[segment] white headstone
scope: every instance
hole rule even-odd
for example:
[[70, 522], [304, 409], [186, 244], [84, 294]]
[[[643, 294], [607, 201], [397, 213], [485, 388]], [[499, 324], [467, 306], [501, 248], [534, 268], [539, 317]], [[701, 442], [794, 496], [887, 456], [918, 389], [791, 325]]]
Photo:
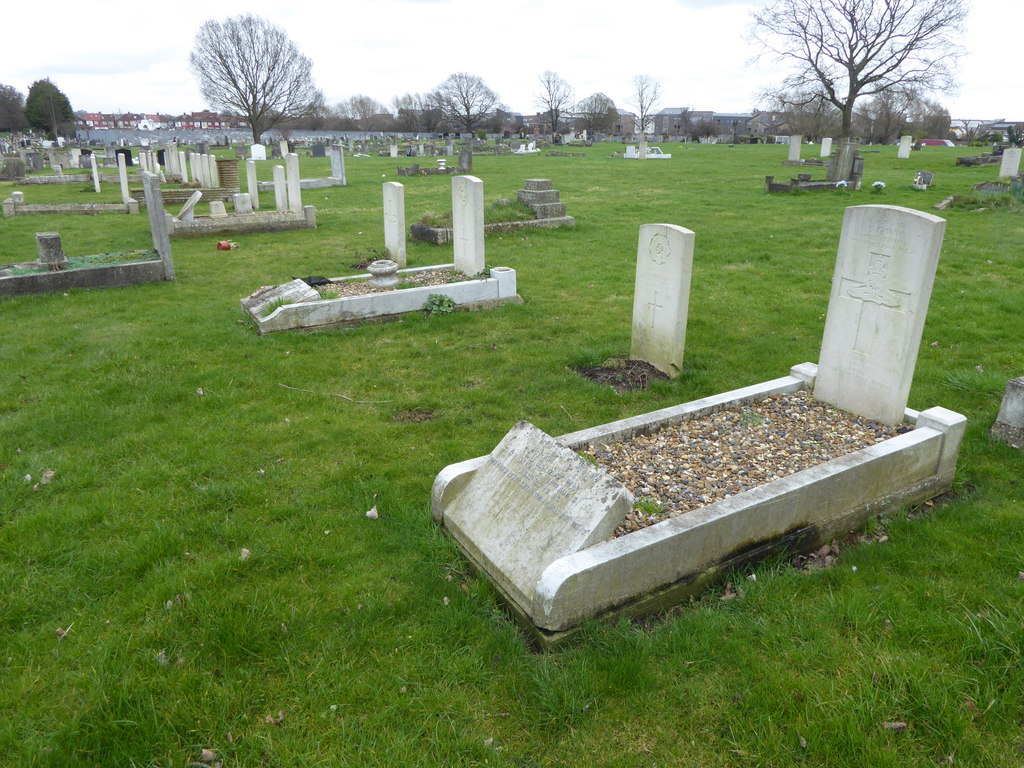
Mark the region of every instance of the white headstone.
[[233, 203], [236, 214], [249, 214], [253, 213], [253, 208], [249, 193], [237, 193], [233, 195]]
[[828, 159], [831, 155], [832, 145], [832, 137], [824, 137], [821, 142], [820, 157]]
[[790, 135], [788, 161], [791, 162], [799, 162], [801, 158], [801, 153], [802, 135]]
[[545, 569], [556, 560], [609, 538], [633, 505], [631, 493], [615, 479], [529, 423], [520, 422], [510, 430], [445, 510], [445, 525], [498, 585], [521, 607], [533, 605], [535, 589]]
[[189, 178], [187, 166], [187, 159], [185, 151], [179, 149], [178, 154], [178, 171], [181, 177], [182, 183], [189, 183]]
[[284, 158], [289, 154], [288, 142], [284, 140], [279, 140], [278, 146], [281, 157]]
[[468, 276], [472, 276], [481, 273], [485, 268], [484, 245], [484, 218], [483, 181], [476, 177], [467, 175], [452, 177], [453, 243], [455, 269]]
[[196, 189], [190, 196], [178, 214], [177, 219], [181, 221], [192, 221], [194, 218], [194, 208], [202, 197], [202, 192]]
[[246, 161], [246, 167], [247, 187], [252, 209], [259, 210], [259, 194], [256, 170], [255, 161], [251, 159]]
[[929, 214], [895, 206], [869, 205], [846, 208], [814, 389], [815, 398], [853, 413], [889, 424], [901, 423], [907, 402], [945, 228], [945, 220]]
[[633, 308], [631, 357], [647, 362], [674, 379], [682, 371], [695, 234], [687, 229], [671, 224], [648, 224], [640, 227]]
[[287, 197], [287, 191], [285, 179], [285, 170], [283, 166], [275, 165], [273, 168], [273, 176], [275, 200], [275, 209], [278, 211], [284, 211], [288, 210]]
[[628, 159], [634, 159], [638, 158], [638, 151], [636, 145], [628, 145], [625, 150], [624, 157]]
[[97, 193], [101, 192], [99, 175], [96, 156], [95, 153], [89, 155], [91, 172], [93, 181], [94, 191]]
[[911, 151], [912, 136], [908, 135], [903, 135], [900, 139], [897, 156], [898, 159], [908, 159]]
[[383, 187], [384, 241], [389, 259], [393, 260], [403, 269], [407, 264], [406, 243], [406, 234], [404, 208], [404, 186], [397, 182], [384, 182]]
[[252, 144], [250, 148], [250, 158], [255, 161], [258, 160], [267, 160], [266, 151], [266, 147], [262, 144]]
[[343, 146], [340, 144], [332, 144], [328, 149], [331, 165], [331, 177], [340, 180], [342, 185], [346, 185], [346, 178]]
[[296, 153], [289, 153], [285, 159], [286, 165], [285, 164], [287, 183], [288, 209], [294, 213], [302, 213], [301, 189], [299, 173], [298, 156]]
[[210, 218], [219, 218], [227, 216], [226, 208], [224, 202], [219, 200], [213, 200], [209, 202]]
[[219, 173], [215, 156], [211, 154], [205, 155], [206, 164], [207, 180], [209, 185], [213, 188], [220, 188]]
[[389, 153], [391, 158], [398, 158], [398, 144], [391, 144], [389, 147]]
[[117, 157], [120, 190], [123, 204], [128, 204], [132, 199], [129, 192], [126, 163], [125, 156], [121, 153]]
[[639, 144], [638, 153], [638, 158], [644, 160], [647, 158], [647, 153], [648, 145], [646, 140], [641, 140]]
[[1021, 148], [1013, 147], [1004, 149], [1000, 166], [999, 178], [1009, 178], [1018, 176], [1021, 159]]

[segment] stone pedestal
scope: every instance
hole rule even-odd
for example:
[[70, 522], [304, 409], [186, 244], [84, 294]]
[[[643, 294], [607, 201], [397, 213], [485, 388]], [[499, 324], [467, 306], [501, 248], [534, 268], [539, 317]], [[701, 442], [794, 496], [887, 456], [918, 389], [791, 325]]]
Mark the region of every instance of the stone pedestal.
[[35, 234], [38, 254], [38, 263], [48, 267], [53, 270], [58, 270], [67, 264], [67, 258], [62, 249], [61, 239], [59, 233], [53, 232], [41, 232]]

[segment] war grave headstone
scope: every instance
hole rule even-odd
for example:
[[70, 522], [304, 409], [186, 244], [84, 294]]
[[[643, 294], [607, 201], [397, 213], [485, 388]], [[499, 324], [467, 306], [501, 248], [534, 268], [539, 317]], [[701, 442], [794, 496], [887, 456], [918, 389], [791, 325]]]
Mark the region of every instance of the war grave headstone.
[[831, 137], [824, 137], [821, 142], [820, 154], [819, 155], [821, 158], [828, 159], [831, 155], [833, 141]]
[[912, 136], [908, 135], [903, 135], [900, 139], [897, 154], [897, 159], [907, 159], [909, 158], [912, 146]]
[[635, 283], [632, 327], [631, 358], [645, 361], [672, 378], [677, 377], [682, 371], [695, 234], [690, 230], [671, 224], [648, 224], [640, 227]]
[[302, 213], [301, 188], [299, 174], [298, 155], [294, 153], [289, 153], [286, 158], [286, 170], [287, 186], [288, 208], [292, 213]]
[[1020, 166], [1022, 149], [1017, 147], [1013, 147], [1004, 149], [1000, 165], [999, 178], [1012, 178], [1018, 175]]
[[[512, 612], [540, 645], [552, 645], [570, 636], [588, 619], [643, 615], [665, 609], [719, 580], [730, 570], [778, 552], [806, 553], [861, 526], [872, 515], [929, 499], [951, 488], [966, 418], [939, 406], [919, 412], [907, 409], [903, 382], [908, 364], [912, 372], [945, 222], [925, 213], [889, 206], [859, 206], [846, 211], [823, 340], [821, 365], [806, 363], [792, 367], [791, 375], [557, 437], [545, 444], [532, 430], [518, 424], [492, 453], [445, 467], [436, 477], [432, 491], [433, 519], [451, 534], [462, 551], [495, 585]], [[900, 408], [899, 420], [911, 427], [884, 440], [624, 534], [608, 538], [586, 535], [605, 525], [617, 526], [622, 520], [583, 521], [555, 501], [566, 503], [587, 488], [597, 498], [586, 506], [614, 517], [628, 496], [592, 476], [575, 475], [568, 489], [562, 484], [572, 469], [558, 462], [555, 447], [567, 449], [567, 455], [639, 437], [654, 441], [659, 430], [765, 400], [771, 396], [803, 391], [828, 396], [838, 375], [857, 379], [831, 402], [862, 418]], [[555, 536], [566, 544], [552, 554], [544, 543]], [[870, 385], [881, 408], [859, 396]], [[859, 358], [853, 372], [843, 357]]]
[[178, 214], [176, 218], [181, 221], [190, 221], [194, 220], [195, 208], [201, 198], [203, 193], [199, 190], [194, 190]]
[[90, 168], [93, 182], [94, 191], [99, 194], [101, 190], [99, 173], [98, 168], [96, 155], [94, 154], [89, 155]]
[[990, 433], [993, 438], [1005, 443], [1014, 448], [1024, 450], [1024, 377], [1019, 377], [1008, 381], [996, 420]]
[[285, 180], [285, 170], [284, 166], [278, 165], [273, 166], [273, 184], [275, 199], [275, 207], [277, 211], [284, 211], [288, 210], [288, 193]]
[[266, 148], [263, 144], [252, 144], [250, 147], [250, 158], [255, 161], [265, 160], [267, 159]]
[[457, 176], [452, 179], [453, 240], [455, 268], [467, 276], [472, 276], [482, 272], [485, 266], [484, 245], [484, 214], [483, 181], [473, 176]]
[[385, 247], [389, 258], [402, 268], [406, 267], [407, 263], [404, 200], [404, 185], [397, 182], [384, 182], [383, 188], [384, 235]]
[[247, 189], [250, 197], [251, 205], [254, 210], [258, 210], [260, 206], [259, 199], [259, 189], [256, 171], [256, 162], [254, 159], [246, 160], [246, 167]]
[[346, 186], [346, 176], [343, 145], [339, 144], [333, 144], [329, 149], [330, 160], [331, 164], [331, 178], [339, 180], [342, 186]]

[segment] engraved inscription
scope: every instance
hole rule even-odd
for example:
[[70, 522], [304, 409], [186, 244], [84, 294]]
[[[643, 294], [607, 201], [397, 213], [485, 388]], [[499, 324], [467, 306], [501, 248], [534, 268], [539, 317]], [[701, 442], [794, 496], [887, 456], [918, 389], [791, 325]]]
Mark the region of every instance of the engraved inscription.
[[909, 292], [893, 290], [886, 284], [891, 255], [872, 251], [869, 262], [866, 278], [863, 282], [844, 277], [842, 280], [845, 297], [860, 301], [861, 305], [853, 348], [859, 353], [870, 356], [872, 346], [868, 343], [873, 334], [879, 318], [878, 313], [883, 310], [894, 311], [902, 314], [906, 313], [906, 298], [910, 296]]
[[501, 460], [491, 455], [488, 459], [488, 463], [519, 488], [535, 499], [541, 506], [566, 523], [579, 533], [586, 534], [588, 530], [576, 522], [555, 504], [563, 503], [573, 498], [581, 490], [577, 480], [566, 480], [551, 464], [539, 461], [537, 457], [524, 457], [519, 461], [514, 469]]

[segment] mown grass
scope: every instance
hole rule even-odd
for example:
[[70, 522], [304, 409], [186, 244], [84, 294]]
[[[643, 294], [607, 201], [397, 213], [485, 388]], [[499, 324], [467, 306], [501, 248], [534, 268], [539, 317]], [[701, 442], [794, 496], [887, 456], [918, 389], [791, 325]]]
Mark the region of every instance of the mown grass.
[[[946, 406], [969, 417], [954, 497], [921, 513], [884, 518], [889, 541], [846, 549], [836, 568], [807, 576], [775, 561], [734, 577], [741, 596], [724, 602], [715, 591], [648, 622], [590, 623], [574, 645], [550, 654], [533, 654], [495, 596], [430, 521], [429, 486], [442, 466], [488, 452], [520, 418], [556, 435], [785, 374], [793, 364], [817, 358], [843, 209], [851, 204], [884, 203], [923, 209], [996, 174], [995, 167], [956, 168], [956, 149], [930, 148], [899, 162], [892, 147], [867, 156], [865, 182], [886, 181], [885, 193], [765, 195], [763, 175], [784, 176], [785, 147], [671, 146], [665, 163], [610, 159], [614, 146], [586, 149], [586, 157], [475, 157], [487, 200], [512, 197], [525, 178], [551, 178], [578, 227], [488, 237], [487, 264], [515, 267], [524, 305], [316, 333], [257, 336], [244, 320], [237, 300], [260, 286], [306, 275], [341, 276], [383, 243], [380, 182], [395, 179], [395, 159], [346, 157], [349, 187], [306, 191], [303, 201], [318, 206], [318, 230], [235, 237], [239, 250], [215, 251], [216, 237], [174, 241], [177, 282], [3, 300], [0, 364], [0, 764], [27, 766], [185, 766], [204, 746], [218, 751], [227, 766], [444, 765], [549, 766], [1020, 766], [1024, 744], [1024, 607], [1021, 454], [987, 438], [1006, 380], [1021, 375], [1024, 356], [1020, 209], [951, 210], [910, 407]], [[628, 353], [637, 228], [648, 221], [679, 224], [697, 232], [685, 369], [680, 379], [624, 396], [581, 379], [568, 368]], [[35, 231], [60, 231], [69, 256], [150, 247], [145, 216], [24, 216], [0, 222], [0, 263], [33, 258]], [[408, 221], [451, 207], [447, 177], [404, 177]], [[24, 187], [29, 202], [94, 202], [102, 196], [74, 187]], [[451, 249], [409, 242], [410, 267], [451, 261]], [[303, 176], [329, 176], [327, 159], [302, 159]], [[917, 169], [937, 172], [931, 191], [910, 189]], [[47, 468], [57, 475], [33, 489]]]

